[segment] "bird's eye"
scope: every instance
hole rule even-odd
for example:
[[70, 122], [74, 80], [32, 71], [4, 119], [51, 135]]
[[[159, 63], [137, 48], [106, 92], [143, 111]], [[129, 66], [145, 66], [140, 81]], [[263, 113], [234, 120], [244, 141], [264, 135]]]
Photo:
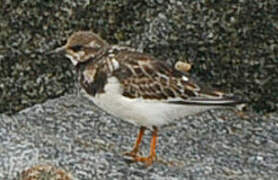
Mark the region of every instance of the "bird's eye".
[[75, 52], [82, 50], [83, 47], [80, 45], [75, 45], [70, 48]]

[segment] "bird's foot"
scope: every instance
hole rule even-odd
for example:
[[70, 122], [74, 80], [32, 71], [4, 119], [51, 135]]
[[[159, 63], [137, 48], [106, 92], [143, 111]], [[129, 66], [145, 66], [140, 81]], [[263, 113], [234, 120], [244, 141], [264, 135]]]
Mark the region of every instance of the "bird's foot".
[[125, 156], [129, 156], [135, 158], [136, 157], [138, 152], [133, 150], [129, 152], [124, 152], [123, 155]]
[[149, 166], [153, 164], [153, 162], [157, 160], [156, 156], [155, 155], [151, 155], [147, 157], [135, 156], [133, 160], [135, 161], [133, 162], [141, 162], [145, 164], [147, 166]]
[[150, 155], [146, 157], [141, 157], [143, 156], [138, 155], [138, 153], [134, 151], [129, 151], [131, 152], [127, 152], [123, 153], [123, 155], [128, 156], [132, 158], [131, 161], [132, 162], [141, 162], [143, 163], [147, 166], [153, 165], [151, 164], [158, 159], [157, 158], [155, 155]]

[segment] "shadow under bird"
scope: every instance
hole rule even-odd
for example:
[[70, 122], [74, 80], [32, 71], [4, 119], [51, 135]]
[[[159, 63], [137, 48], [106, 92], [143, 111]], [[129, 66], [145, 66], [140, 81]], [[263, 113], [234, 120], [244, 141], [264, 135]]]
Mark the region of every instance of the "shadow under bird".
[[[232, 95], [202, 87], [190, 78], [186, 71], [180, 71], [171, 67], [164, 62], [158, 60], [152, 56], [144, 53], [139, 52], [132, 48], [115, 45], [110, 45], [96, 34], [89, 31], [80, 31], [72, 34], [68, 39], [66, 44], [53, 51], [55, 53], [63, 53], [68, 58], [79, 71], [79, 80], [88, 97], [99, 107], [108, 113], [121, 119], [140, 126], [139, 134], [132, 150], [124, 154], [131, 157], [135, 162], [142, 162], [147, 165], [151, 165], [156, 159], [156, 144], [158, 133], [158, 128], [177, 119], [214, 108], [223, 108], [239, 104], [243, 104], [241, 100]], [[150, 145], [150, 152], [148, 156], [142, 157], [138, 154], [141, 141], [146, 129], [152, 130], [152, 139]]]

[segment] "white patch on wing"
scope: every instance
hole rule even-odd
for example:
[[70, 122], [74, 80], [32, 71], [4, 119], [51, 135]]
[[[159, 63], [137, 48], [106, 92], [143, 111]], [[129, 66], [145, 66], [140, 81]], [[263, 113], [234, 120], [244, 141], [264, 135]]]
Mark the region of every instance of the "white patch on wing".
[[157, 73], [159, 76], [164, 78], [168, 80], [169, 78], [170, 77], [166, 75], [161, 73]]
[[133, 99], [126, 97], [122, 95], [122, 87], [120, 83], [116, 77], [109, 77], [107, 83], [104, 88], [105, 93], [97, 94], [93, 99], [94, 103], [105, 111], [113, 115], [131, 123], [151, 128], [153, 126], [160, 126], [169, 123], [175, 119], [183, 117], [187, 115], [193, 114], [209, 109], [213, 108], [212, 106], [206, 107], [208, 106], [188, 105], [170, 104], [164, 101], [156, 100], [146, 100], [142, 98], [137, 98]]
[[182, 80], [187, 81], [189, 80], [186, 76], [182, 76]]

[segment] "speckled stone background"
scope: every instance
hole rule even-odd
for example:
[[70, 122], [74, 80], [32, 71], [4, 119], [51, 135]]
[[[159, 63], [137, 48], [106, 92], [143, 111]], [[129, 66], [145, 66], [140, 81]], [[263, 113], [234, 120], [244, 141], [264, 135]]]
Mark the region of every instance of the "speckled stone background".
[[277, 111], [278, 93], [278, 77], [277, 73], [278, 55], [278, 0], [263, 1], [235, 0], [220, 1], [216, 0], [121, 0], [100, 0], [60, 1], [26, 0], [22, 1], [0, 0], [0, 112], [9, 114], [30, 106], [74, 91], [74, 76], [73, 69], [69, 61], [53, 56], [45, 55], [52, 49], [64, 43], [66, 39], [72, 32], [91, 29], [98, 33], [109, 42], [131, 46], [153, 55], [162, 60], [173, 63], [178, 60], [183, 60], [193, 64], [191, 74], [217, 88], [245, 96], [250, 102], [249, 108], [257, 112], [264, 113]]
[[[159, 129], [159, 134], [157, 150], [158, 160], [151, 167], [146, 167], [139, 163], [130, 163], [122, 154], [131, 149], [139, 128], [135, 126], [108, 115], [94, 106], [91, 102], [81, 96], [76, 95], [68, 95], [48, 101], [43, 104], [39, 104], [11, 116], [0, 114], [0, 180], [20, 180], [20, 173], [25, 170], [35, 165], [45, 164], [52, 165], [65, 170], [78, 180], [111, 179], [130, 179], [139, 180], [143, 179], [160, 180], [255, 180], [277, 180], [278, 174], [278, 113], [272, 113], [264, 116], [251, 113], [246, 114], [248, 118], [241, 118], [233, 110], [215, 110], [181, 119]], [[141, 152], [146, 155], [149, 151], [150, 131], [146, 131], [141, 147]]]
[[[261, 1], [241, 0], [83, 0], [76, 1], [68, 0], [61, 1], [25, 0], [0, 0], [0, 179], [10, 180], [19, 179], [22, 171], [38, 164], [49, 164], [65, 170], [79, 180], [104, 179], [183, 179], [204, 180], [259, 179], [276, 180], [278, 176], [278, 116], [277, 112], [278, 106], [278, 0]], [[68, 36], [77, 30], [94, 30], [110, 43], [132, 46], [171, 64], [179, 60], [185, 61], [193, 64], [190, 74], [215, 87], [244, 96], [250, 101], [247, 112], [243, 117], [231, 110], [214, 110], [181, 119], [161, 129], [159, 133], [158, 154], [160, 161], [147, 168], [137, 163], [129, 164], [121, 153], [130, 149], [135, 139], [138, 128], [108, 115], [100, 110], [77, 93], [75, 73], [69, 60], [46, 53], [65, 43]], [[147, 155], [150, 137], [149, 130], [142, 144], [142, 152]], [[174, 162], [172, 166], [161, 162]]]

